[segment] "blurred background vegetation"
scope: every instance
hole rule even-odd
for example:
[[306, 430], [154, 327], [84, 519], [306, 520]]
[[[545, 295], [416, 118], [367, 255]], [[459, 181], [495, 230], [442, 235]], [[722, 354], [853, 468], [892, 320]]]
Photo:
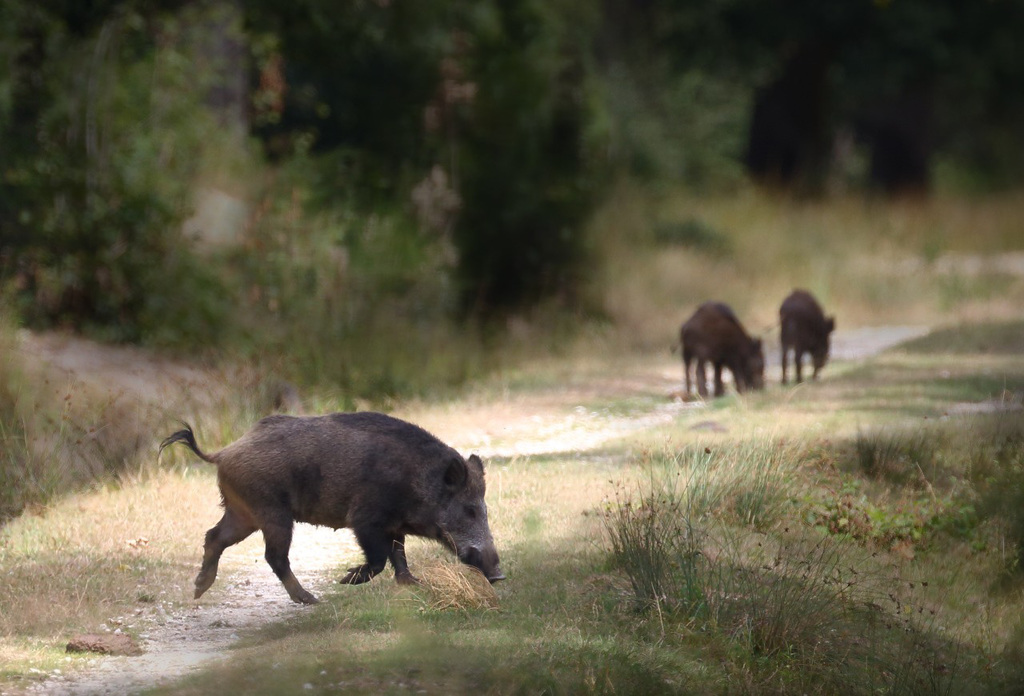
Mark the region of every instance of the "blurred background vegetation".
[[547, 322], [542, 340], [557, 344], [560, 327], [613, 320], [625, 300], [605, 294], [608, 260], [631, 243], [632, 228], [608, 229], [628, 217], [631, 205], [668, 190], [687, 190], [686, 209], [667, 221], [641, 213], [648, 241], [722, 257], [736, 246], [695, 202], [706, 196], [744, 197], [753, 187], [792, 202], [855, 196], [921, 197], [1014, 191], [1024, 177], [1024, 49], [1024, 4], [1007, 0], [793, 0], [768, 4], [754, 0], [620, 0], [274, 1], [268, 0], [5, 0], [0, 11], [0, 280], [13, 323], [73, 330], [98, 339], [259, 360], [298, 383], [323, 385], [354, 398], [379, 398], [457, 384], [488, 369], [499, 341], [537, 342], [522, 318]]
[[[626, 690], [662, 674], [684, 684], [692, 654], [698, 679], [764, 686], [762, 693], [840, 691], [852, 684], [893, 693], [954, 693], [961, 681], [981, 692], [1008, 673], [1006, 693], [1021, 693], [1020, 569], [1024, 566], [1024, 431], [1019, 416], [1024, 328], [1024, 3], [1016, 0], [162, 0], [3, 0], [0, 4], [0, 527], [26, 511], [28, 551], [0, 543], [12, 567], [3, 639], [21, 622], [36, 626], [111, 617], [111, 606], [154, 602], [133, 570], [177, 578], [192, 542], [153, 543], [160, 560], [146, 567], [124, 538], [137, 538], [135, 511], [180, 532], [182, 495], [212, 485], [184, 466], [129, 501], [100, 496], [40, 555], [33, 514], [64, 494], [100, 483], [145, 481], [166, 423], [186, 418], [204, 431], [203, 442], [230, 442], [292, 391], [310, 412], [369, 407], [391, 410], [467, 439], [536, 437], [565, 410], [585, 428], [616, 430], [612, 414], [660, 409], [670, 395], [640, 386], [602, 395], [602, 381], [632, 382], [631, 368], [678, 370], [668, 351], [682, 320], [707, 298], [728, 302], [774, 354], [779, 301], [796, 286], [811, 289], [841, 330], [912, 323], [939, 329], [900, 352], [859, 366], [831, 365], [820, 387], [721, 401], [659, 427], [607, 453], [498, 457], [496, 532], [521, 570], [501, 617], [512, 630], [457, 651], [476, 680], [574, 685], [579, 664], [607, 665]], [[906, 614], [908, 587], [868, 605], [854, 600], [884, 586], [882, 561], [859, 560], [870, 545], [919, 559], [925, 598], [947, 608], [912, 631]], [[328, 612], [327, 665], [392, 672], [387, 651], [351, 652], [352, 624]], [[63, 371], [36, 356], [47, 338], [102, 349], [115, 369]], [[382, 591], [355, 613], [385, 641], [402, 632]], [[649, 487], [597, 508], [605, 481], [652, 473]], [[464, 615], [417, 613], [414, 621], [477, 641]], [[739, 441], [683, 448], [719, 422]], [[307, 659], [316, 617], [298, 630], [294, 664]], [[133, 358], [183, 357], [133, 374]], [[610, 561], [592, 534], [603, 518], [611, 538]], [[302, 672], [286, 659], [269, 684]], [[523, 426], [494, 425], [518, 408]], [[237, 683], [268, 675], [247, 665]], [[465, 400], [446, 405], [444, 398], [467, 386]], [[111, 523], [108, 506], [134, 511]]]

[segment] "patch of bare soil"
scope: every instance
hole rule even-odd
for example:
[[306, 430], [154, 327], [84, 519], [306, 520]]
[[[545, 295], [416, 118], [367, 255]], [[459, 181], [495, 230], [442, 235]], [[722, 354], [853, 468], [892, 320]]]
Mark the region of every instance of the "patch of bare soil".
[[[293, 603], [263, 559], [262, 537], [255, 535], [224, 554], [216, 585], [199, 601], [180, 610], [159, 605], [138, 615], [118, 619], [109, 629], [129, 631], [136, 635], [145, 653], [136, 657], [94, 657], [84, 669], [54, 675], [30, 688], [30, 693], [87, 696], [95, 694], [125, 694], [172, 682], [225, 658], [230, 647], [248, 630], [291, 618], [309, 608]], [[422, 424], [461, 451], [507, 457], [554, 453], [587, 452], [631, 433], [668, 423], [685, 410], [701, 408], [703, 404], [672, 399], [680, 387], [681, 365], [667, 359], [664, 365], [640, 375], [616, 375], [549, 394], [476, 405], [455, 417], [434, 416]], [[104, 383], [123, 394], [135, 394], [137, 399], [158, 401], [181, 398], [181, 392], [208, 385], [212, 376], [194, 367], [160, 359], [138, 349], [103, 346], [78, 338], [27, 335], [22, 338], [33, 354], [76, 379]], [[294, 572], [305, 587], [318, 596], [342, 575], [342, 569], [362, 561], [361, 552], [348, 530], [337, 531], [300, 524], [296, 528], [290, 555]], [[926, 331], [919, 327], [886, 327], [836, 333], [834, 358], [856, 361]], [[622, 409], [595, 409], [580, 404], [632, 400], [650, 407]]]
[[81, 384], [93, 390], [104, 392], [112, 399], [122, 398], [145, 405], [167, 405], [185, 402], [208, 406], [223, 394], [224, 384], [223, 377], [209, 370], [159, 356], [138, 347], [102, 344], [65, 333], [35, 333], [23, 330], [18, 332], [18, 347], [28, 363], [46, 369], [51, 378], [63, 379], [72, 384]]
[[[171, 683], [194, 671], [224, 658], [230, 648], [244, 632], [278, 621], [285, 621], [308, 608], [293, 603], [264, 560], [262, 538], [257, 534], [225, 553], [215, 586], [200, 600], [182, 609], [168, 611], [162, 604], [143, 615], [120, 617], [112, 621], [111, 630], [137, 631], [138, 641], [144, 651], [142, 655], [114, 657], [100, 656], [90, 659], [85, 669], [60, 673], [31, 688], [28, 693], [79, 696], [132, 694], [154, 686]], [[301, 524], [296, 527], [290, 558], [295, 573], [305, 587], [319, 597], [340, 576], [338, 568], [361, 562], [361, 552], [350, 532]]]

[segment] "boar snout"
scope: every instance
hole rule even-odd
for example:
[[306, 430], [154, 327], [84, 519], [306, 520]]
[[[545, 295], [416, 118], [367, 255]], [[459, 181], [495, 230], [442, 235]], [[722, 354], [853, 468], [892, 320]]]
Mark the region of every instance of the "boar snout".
[[472, 546], [459, 555], [460, 561], [481, 571], [491, 584], [506, 579], [499, 566], [499, 560], [497, 552], [492, 548], [482, 549], [478, 547]]

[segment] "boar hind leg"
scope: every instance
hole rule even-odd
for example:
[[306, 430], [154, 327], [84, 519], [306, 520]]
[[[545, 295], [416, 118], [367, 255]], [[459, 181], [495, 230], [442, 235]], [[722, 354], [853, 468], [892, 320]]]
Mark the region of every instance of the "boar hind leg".
[[[721, 397], [724, 393], [724, 384], [722, 379], [723, 363], [715, 363], [713, 367], [714, 373], [714, 393], [715, 397]], [[742, 390], [739, 379], [734, 379], [736, 383], [738, 392]], [[734, 373], [734, 378], [737, 373]]]
[[683, 351], [683, 363], [685, 386], [685, 393], [688, 397], [692, 393], [691, 380], [691, 366], [692, 356], [688, 350], [684, 346]]
[[706, 368], [706, 362], [703, 358], [698, 358], [696, 363], [695, 372], [695, 377], [697, 384], [697, 390], [699, 395], [705, 398], [708, 396]]
[[205, 539], [203, 563], [200, 571], [195, 580], [195, 591], [194, 598], [198, 599], [206, 592], [216, 579], [220, 557], [225, 549], [245, 539], [255, 531], [256, 527], [228, 508], [221, 520], [207, 532]]
[[[367, 582], [384, 570], [387, 562], [392, 555], [393, 539], [381, 532], [360, 530], [356, 529], [355, 534], [356, 538], [366, 557], [366, 563], [348, 569], [347, 574], [339, 581], [343, 584], [361, 584]], [[404, 562], [404, 549], [402, 557]]]
[[282, 520], [266, 524], [262, 527], [265, 543], [265, 559], [275, 574], [281, 581], [293, 601], [304, 604], [313, 604], [319, 602], [314, 596], [303, 588], [290, 569], [290, 562], [288, 557], [292, 536], [293, 524], [291, 520]]

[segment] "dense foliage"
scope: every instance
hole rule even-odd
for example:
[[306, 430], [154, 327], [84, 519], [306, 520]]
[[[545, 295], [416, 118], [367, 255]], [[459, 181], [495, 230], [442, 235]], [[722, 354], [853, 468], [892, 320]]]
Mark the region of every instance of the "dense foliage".
[[[398, 249], [417, 248], [426, 273], [446, 277], [432, 312], [437, 316], [498, 317], [551, 298], [578, 310], [589, 263], [585, 229], [606, 184], [617, 173], [702, 187], [730, 186], [747, 174], [804, 192], [821, 193], [833, 186], [876, 186], [892, 192], [928, 190], [937, 170], [975, 188], [1015, 184], [1024, 171], [1016, 154], [1024, 142], [1024, 53], [1017, 38], [1024, 26], [1021, 3], [912, 0], [760, 3], [753, 0], [608, 0], [598, 3], [497, 0], [424, 3], [387, 0], [270, 2], [150, 0], [39, 3], [11, 0], [0, 8], [0, 274], [29, 322], [93, 330], [118, 340], [193, 343], [224, 325], [230, 296], [244, 297], [250, 289], [231, 286], [239, 271], [197, 259], [180, 232], [192, 212], [203, 167], [232, 149], [250, 158], [244, 176], [260, 190], [245, 229], [296, 228], [293, 217], [349, 221], [323, 233], [358, 272], [369, 248], [387, 255], [371, 238], [373, 228], [390, 229]], [[262, 213], [282, 209], [282, 201], [300, 202], [286, 223]], [[374, 294], [405, 293], [414, 282], [394, 284], [390, 278]]]
[[[56, 322], [78, 328], [94, 328], [117, 340], [153, 339], [169, 321], [185, 339], [196, 340], [219, 320], [215, 294], [200, 292], [215, 281], [194, 262], [181, 242], [180, 228], [203, 135], [204, 115], [194, 89], [194, 79], [183, 51], [182, 27], [172, 19], [156, 20], [130, 8], [111, 10], [104, 22], [92, 22], [71, 2], [62, 15], [32, 4], [9, 3], [0, 12], [5, 34], [0, 50], [10, 70], [1, 89], [8, 99], [0, 109], [5, 154], [0, 191], [0, 270], [19, 292], [24, 317], [33, 322]], [[204, 299], [187, 307], [180, 289], [194, 286], [192, 297]]]

